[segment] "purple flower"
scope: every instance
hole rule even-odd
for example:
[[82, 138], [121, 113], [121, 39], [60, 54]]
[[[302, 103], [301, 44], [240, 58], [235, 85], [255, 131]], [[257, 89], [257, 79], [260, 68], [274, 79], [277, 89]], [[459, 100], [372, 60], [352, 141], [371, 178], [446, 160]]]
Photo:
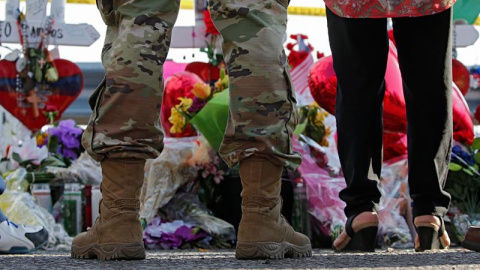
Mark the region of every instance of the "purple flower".
[[78, 157], [77, 152], [80, 147], [80, 137], [82, 133], [82, 129], [75, 126], [75, 121], [70, 119], [60, 121], [57, 127], [50, 128], [48, 131], [50, 135], [49, 138], [54, 136], [57, 137], [59, 145], [57, 152], [67, 158], [75, 159]]
[[62, 147], [60, 148], [58, 149], [60, 149], [59, 154], [63, 155], [64, 157], [69, 158], [74, 160], [75, 159], [78, 157], [76, 152], [71, 149], [66, 148]]
[[194, 228], [190, 225], [186, 224], [181, 220], [177, 220], [173, 222], [163, 222], [157, 215], [147, 226], [144, 232], [144, 242], [147, 248], [152, 249], [176, 249], [187, 243], [194, 242], [202, 239], [208, 236], [206, 232], [198, 228]]
[[174, 233], [175, 234], [162, 234], [162, 235], [159, 242], [160, 246], [165, 249], [169, 249], [173, 248], [175, 249], [180, 247], [183, 243], [183, 239], [178, 235]]
[[63, 133], [65, 134], [62, 134], [60, 138], [59, 138], [62, 144], [68, 148], [78, 148], [80, 147], [80, 143], [79, 139], [77, 135], [72, 135], [67, 133]]
[[193, 242], [200, 239], [204, 238], [208, 235], [207, 234], [206, 232], [200, 229], [196, 228], [191, 228], [187, 226], [184, 225], [177, 229], [178, 230], [174, 233], [177, 235], [181, 237], [184, 241], [185, 242]]
[[196, 97], [194, 97], [193, 102], [191, 106], [188, 110], [189, 113], [196, 113], [198, 112], [206, 105], [207, 101], [202, 99], [200, 99]]

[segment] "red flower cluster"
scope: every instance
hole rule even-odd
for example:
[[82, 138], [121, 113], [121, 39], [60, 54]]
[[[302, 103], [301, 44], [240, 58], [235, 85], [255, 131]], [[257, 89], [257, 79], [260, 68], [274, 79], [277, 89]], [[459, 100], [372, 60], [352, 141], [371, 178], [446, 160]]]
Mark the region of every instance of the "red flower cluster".
[[290, 43], [287, 44], [286, 47], [290, 52], [288, 59], [291, 69], [293, 69], [304, 61], [306, 57], [310, 54], [311, 51], [313, 51], [313, 47], [309, 44], [308, 45], [309, 51], [298, 51], [294, 50], [294, 48], [298, 43], [298, 39], [300, 38], [304, 40], [308, 39], [308, 36], [300, 34], [296, 34], [298, 35], [290, 35], [290, 39], [291, 38], [297, 41], [296, 42]]
[[219, 32], [214, 25], [212, 19], [211, 20], [211, 15], [208, 9], [204, 10], [204, 21], [206, 28], [206, 33], [214, 35], [218, 35], [220, 34]]

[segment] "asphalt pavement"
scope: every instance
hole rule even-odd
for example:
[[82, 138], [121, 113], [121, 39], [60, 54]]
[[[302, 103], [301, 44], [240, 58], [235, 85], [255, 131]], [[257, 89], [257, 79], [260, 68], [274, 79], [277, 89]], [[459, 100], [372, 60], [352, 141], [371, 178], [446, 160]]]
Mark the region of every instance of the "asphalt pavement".
[[54, 252], [40, 251], [32, 254], [20, 255], [0, 255], [0, 269], [9, 269], [87, 269], [91, 270], [102, 269], [170, 269], [180, 270], [187, 269], [436, 269], [480, 269], [480, 253], [468, 251], [462, 248], [456, 248], [445, 251], [417, 253], [412, 250], [378, 250], [374, 253], [336, 253], [330, 250], [315, 250], [312, 258], [273, 260], [236, 260], [234, 256], [234, 250], [204, 251], [196, 250], [158, 251], [148, 251], [146, 260], [138, 261], [104, 261], [71, 259], [69, 252]]

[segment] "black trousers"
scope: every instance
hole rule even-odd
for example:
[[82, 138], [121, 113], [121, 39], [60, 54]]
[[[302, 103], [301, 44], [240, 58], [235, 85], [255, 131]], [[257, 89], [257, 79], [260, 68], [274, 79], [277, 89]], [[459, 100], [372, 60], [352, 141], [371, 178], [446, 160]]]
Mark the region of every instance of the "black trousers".
[[[452, 119], [451, 30], [451, 9], [437, 14], [420, 17], [393, 18], [394, 34], [397, 46], [400, 69], [402, 74], [407, 115], [408, 157], [410, 194], [413, 201], [413, 216], [428, 215], [445, 216], [450, 202], [450, 195], [443, 190], [447, 176], [451, 150], [453, 126]], [[383, 101], [385, 90], [384, 76], [386, 69], [388, 53], [387, 19], [355, 19], [339, 17], [327, 9], [328, 31], [334, 66], [338, 81], [336, 104], [336, 114], [339, 155], [347, 186], [340, 194], [340, 198], [346, 202], [345, 213], [347, 217], [366, 211], [375, 211], [381, 195], [378, 189], [382, 163]]]

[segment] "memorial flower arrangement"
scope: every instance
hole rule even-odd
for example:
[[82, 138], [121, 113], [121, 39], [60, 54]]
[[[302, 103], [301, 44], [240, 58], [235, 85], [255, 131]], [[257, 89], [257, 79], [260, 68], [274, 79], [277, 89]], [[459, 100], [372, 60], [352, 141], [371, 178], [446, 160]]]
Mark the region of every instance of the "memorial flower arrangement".
[[218, 150], [223, 137], [228, 115], [228, 90], [229, 82], [225, 70], [221, 68], [219, 79], [215, 82], [213, 86], [203, 83], [196, 83], [191, 91], [194, 96], [193, 98], [179, 97], [180, 103], [171, 109], [171, 115], [168, 120], [172, 125], [170, 132], [173, 134], [182, 132], [187, 126], [190, 123], [203, 135], [214, 149]]
[[218, 185], [224, 180], [224, 177], [229, 168], [220, 158], [217, 152], [212, 149], [212, 148], [205, 139], [201, 137], [197, 141], [198, 148], [188, 162], [190, 166], [195, 167], [198, 172], [198, 176], [195, 182], [193, 183], [195, 192], [198, 196], [201, 202], [205, 203], [209, 207], [215, 205], [219, 199]]
[[18, 170], [24, 170], [26, 174], [25, 179], [29, 182], [48, 182], [54, 178], [54, 174], [47, 171], [49, 167], [54, 167], [67, 168], [79, 155], [83, 150], [80, 143], [82, 129], [77, 126], [73, 120], [63, 120], [57, 123], [53, 122], [57, 114], [52, 109], [49, 113], [50, 123], [54, 124], [46, 130], [41, 130], [33, 134], [31, 131], [24, 129], [14, 117], [9, 114], [4, 113], [0, 120], [1, 120], [0, 130], [2, 131], [2, 139], [0, 143], [0, 174], [7, 178], [11, 174]]
[[83, 149], [80, 142], [83, 130], [76, 125], [74, 120], [68, 119], [59, 122], [56, 126], [49, 128], [47, 132], [37, 135], [37, 142], [41, 142], [43, 138], [45, 144], [48, 146], [50, 153], [59, 154], [66, 158], [73, 160], [77, 159], [80, 154], [82, 153]]
[[315, 104], [300, 107], [299, 112], [299, 124], [296, 130], [296, 134], [302, 134], [310, 138], [322, 146], [327, 147], [329, 146], [327, 139], [331, 132], [330, 127], [327, 127], [324, 123], [325, 118], [329, 115], [328, 113], [315, 103]]
[[463, 213], [470, 214], [480, 213], [480, 150], [480, 137], [474, 139], [472, 146], [455, 145], [452, 150], [451, 161], [448, 175], [446, 183], [446, 191], [450, 193], [452, 197], [452, 201], [457, 208]]
[[328, 137], [332, 134], [330, 127], [326, 126], [324, 122], [329, 113], [321, 108], [318, 104], [314, 103], [315, 104], [299, 107], [299, 123], [295, 130], [295, 135], [300, 136], [300, 140], [306, 142], [309, 146], [310, 154], [320, 168], [328, 168], [328, 158], [325, 152], [314, 146], [309, 142], [304, 140], [311, 140], [318, 145], [327, 148], [329, 147]]
[[194, 95], [194, 99], [188, 98], [179, 97], [180, 103], [171, 109], [171, 117], [167, 120], [173, 125], [170, 132], [175, 133], [180, 133], [185, 128], [192, 118], [196, 116], [215, 95], [227, 89], [229, 84], [228, 83], [228, 76], [223, 68], [220, 73], [220, 77], [213, 87], [207, 84], [203, 83], [197, 83], [191, 91]]
[[195, 242], [202, 240], [208, 236], [206, 232], [199, 228], [191, 225], [180, 220], [176, 220], [172, 222], [168, 222], [157, 216], [154, 217], [154, 218], [147, 226], [144, 233], [144, 241], [146, 248], [155, 250], [156, 249], [162, 249], [166, 250], [173, 249], [178, 249], [190, 245], [195, 245]]

